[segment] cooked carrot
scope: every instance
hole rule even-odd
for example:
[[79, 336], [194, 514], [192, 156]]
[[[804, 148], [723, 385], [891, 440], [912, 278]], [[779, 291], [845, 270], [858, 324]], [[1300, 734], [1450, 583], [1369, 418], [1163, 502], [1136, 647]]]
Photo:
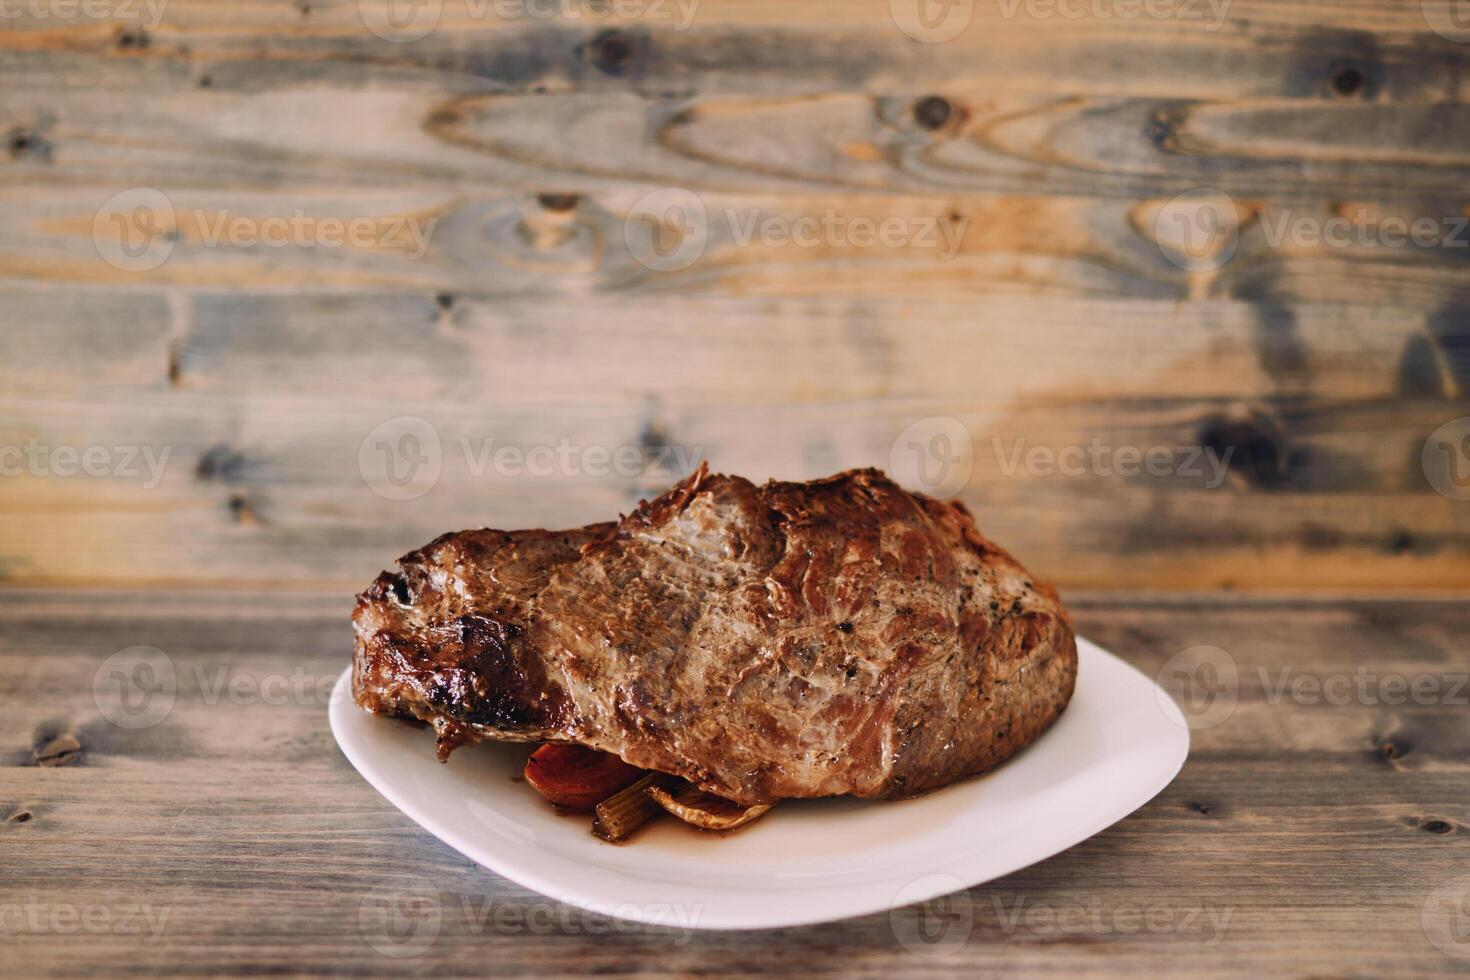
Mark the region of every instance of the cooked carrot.
[[547, 743], [535, 751], [527, 762], [524, 772], [525, 780], [550, 802], [568, 808], [589, 810], [641, 777], [645, 771], [626, 763], [614, 755], [581, 746]]

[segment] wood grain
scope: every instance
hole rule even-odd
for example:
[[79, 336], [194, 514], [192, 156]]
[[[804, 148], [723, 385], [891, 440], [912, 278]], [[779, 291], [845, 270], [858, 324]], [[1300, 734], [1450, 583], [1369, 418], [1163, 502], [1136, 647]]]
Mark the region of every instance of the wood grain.
[[[407, 44], [373, 34], [379, 7], [350, 0], [169, 0], [160, 16], [45, 17], [23, 4], [0, 41], [0, 451], [142, 447], [170, 455], [156, 486], [134, 475], [61, 476], [46, 467], [0, 478], [0, 583], [354, 587], [401, 552], [452, 526], [573, 524], [610, 517], [666, 484], [674, 472], [517, 478], [469, 465], [483, 446], [677, 447], [754, 478], [811, 478], [851, 464], [893, 467], [895, 441], [913, 423], [952, 417], [964, 429], [973, 472], [960, 494], [988, 532], [1065, 587], [1450, 590], [1470, 586], [1470, 511], [1430, 487], [1419, 454], [1437, 427], [1470, 413], [1469, 47], [1433, 31], [1451, 11], [1435, 1], [1317, 5], [1290, 0], [1233, 0], [1214, 21], [1209, 4], [1136, 18], [1090, 4], [1078, 19], [1032, 2], [969, 5], [967, 28], [940, 44], [904, 33], [901, 0], [855, 0], [835, 10], [755, 0], [702, 0], [683, 24], [676, 4], [626, 17], [589, 2], [553, 19], [445, 0], [435, 30]], [[428, 496], [385, 501], [358, 472], [359, 448], [378, 423], [404, 415], [429, 419], [444, 441], [443, 473]], [[1073, 452], [1092, 447], [1233, 454], [1223, 482], [1086, 470], [1065, 478], [1001, 465], [1011, 447]], [[687, 265], [648, 264], [642, 216], [648, 195], [672, 190], [699, 203], [705, 244]], [[163, 196], [147, 235], [168, 254], [148, 269], [117, 261], [110, 200], [147, 190]], [[220, 218], [250, 226], [300, 218], [298, 236], [279, 246], [213, 238]], [[316, 236], [334, 221], [372, 228], [365, 244], [322, 244]], [[1176, 238], [1225, 215], [1230, 225], [1197, 256]], [[846, 232], [859, 223], [903, 228], [897, 240], [862, 243]], [[824, 226], [815, 244], [751, 231]], [[1428, 221], [1429, 239], [1395, 245], [1391, 230]], [[1336, 221], [1351, 229], [1341, 244], [1301, 233]], [[1189, 210], [1207, 188], [1221, 210]]]
[[[356, 775], [332, 743], [318, 686], [335, 678], [350, 652], [347, 594], [157, 593], [11, 590], [0, 595], [0, 675], [6, 678], [0, 798], [7, 974], [54, 977], [121, 968], [157, 976], [262, 973], [585, 975], [609, 971], [642, 975], [803, 973], [840, 976], [961, 975], [992, 972], [1437, 975], [1464, 974], [1466, 949], [1430, 943], [1445, 924], [1425, 902], [1466, 868], [1470, 724], [1450, 685], [1464, 679], [1470, 621], [1464, 603], [1082, 596], [1072, 602], [1082, 631], [1153, 675], [1180, 651], [1206, 643], [1227, 649], [1239, 669], [1239, 702], [1224, 723], [1194, 732], [1191, 758], [1174, 784], [1133, 816], [1062, 855], [938, 906], [808, 928], [749, 934], [622, 926], [552, 904], [465, 861], [396, 812]], [[94, 676], [108, 655], [135, 644], [154, 645], [169, 657], [180, 683], [171, 712], [153, 727], [128, 731], [106, 720], [92, 694]], [[420, 955], [400, 959], [378, 952], [369, 909], [426, 888], [440, 915], [437, 937]], [[1274, 694], [1283, 668], [1292, 679], [1371, 676], [1367, 697], [1340, 704]], [[969, 938], [944, 956], [910, 951], [899, 939], [942, 912]], [[1438, 683], [1439, 701], [1393, 705], [1380, 698], [1390, 675]], [[82, 751], [70, 766], [37, 767], [34, 750], [60, 736], [75, 737]]]
[[[968, 435], [966, 500], [986, 531], [1065, 586], [1452, 588], [1469, 584], [1470, 511], [1429, 489], [1418, 456], [1428, 433], [1466, 408], [1449, 394], [1459, 377], [1414, 359], [1433, 329], [1423, 318], [1394, 308], [1375, 311], [1371, 330], [1331, 306], [1305, 306], [1288, 318], [1244, 302], [1193, 302], [1177, 310], [1148, 300], [1111, 301], [1105, 322], [1090, 322], [1098, 301], [999, 295], [973, 301], [644, 297], [603, 304], [580, 299], [456, 297], [447, 309], [432, 296], [182, 298], [120, 292], [46, 300], [22, 290], [7, 304], [24, 318], [0, 338], [4, 440], [13, 445], [145, 448], [164, 464], [155, 480], [144, 466], [100, 475], [13, 474], [0, 498], [0, 553], [9, 582], [236, 583], [301, 588], [325, 581], [358, 587], [396, 556], [452, 526], [578, 525], [615, 514], [658, 491], [699, 460], [753, 477], [809, 478], [847, 466], [904, 464], [900, 433], [923, 418], [954, 418]], [[402, 415], [428, 419], [440, 437], [441, 475], [426, 496], [400, 502], [376, 494], [360, 468], [360, 447], [379, 424]], [[1029, 466], [1026, 454], [1101, 447], [1162, 448], [1179, 470], [1159, 478], [1101, 468], [1068, 474]], [[634, 451], [642, 463], [621, 475], [570, 463], [541, 474], [494, 464], [493, 451], [563, 447]], [[1204, 445], [1232, 456], [1219, 484], [1192, 454]], [[790, 344], [791, 322], [803, 323], [801, 344]]]

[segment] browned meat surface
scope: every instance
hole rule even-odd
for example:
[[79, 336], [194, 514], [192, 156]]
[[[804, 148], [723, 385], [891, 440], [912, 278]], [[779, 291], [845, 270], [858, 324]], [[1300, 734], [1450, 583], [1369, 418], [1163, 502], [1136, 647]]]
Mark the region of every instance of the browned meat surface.
[[964, 507], [908, 493], [875, 470], [851, 471], [811, 483], [753, 483], [701, 470], [621, 521], [562, 532], [477, 530], [445, 535], [400, 560], [400, 573], [384, 573], [357, 599], [353, 691], [368, 711], [419, 717], [438, 729], [441, 759], [456, 745], [484, 739], [573, 742], [616, 754], [635, 766], [681, 775], [704, 789], [742, 803], [822, 796], [899, 797], [934, 789], [999, 763], [1038, 737], [1066, 706], [1074, 687], [1077, 659], [1074, 635], [1056, 593], [978, 533]]

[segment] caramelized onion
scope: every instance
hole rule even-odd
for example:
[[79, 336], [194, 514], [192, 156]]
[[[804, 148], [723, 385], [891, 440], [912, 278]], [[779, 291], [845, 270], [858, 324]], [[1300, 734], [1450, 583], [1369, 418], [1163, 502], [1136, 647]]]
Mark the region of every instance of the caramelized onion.
[[690, 824], [709, 830], [730, 830], [747, 824], [770, 810], [774, 804], [743, 805], [706, 792], [686, 781], [671, 789], [653, 785], [647, 790], [649, 797], [664, 809]]

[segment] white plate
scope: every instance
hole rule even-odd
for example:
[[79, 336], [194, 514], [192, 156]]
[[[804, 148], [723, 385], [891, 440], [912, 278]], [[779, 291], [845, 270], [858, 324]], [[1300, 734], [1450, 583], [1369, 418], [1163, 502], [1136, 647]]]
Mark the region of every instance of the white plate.
[[344, 753], [369, 783], [418, 824], [466, 856], [521, 885], [575, 906], [638, 921], [689, 928], [738, 929], [801, 925], [887, 910], [995, 879], [1063, 851], [1113, 824], [1150, 800], [1172, 780], [1188, 755], [1188, 727], [1178, 707], [1148, 677], [1090, 642], [1079, 639], [1080, 666], [1076, 694], [1061, 719], [1037, 742], [991, 773], [906, 802], [866, 802], [849, 799], [786, 801], [750, 826], [725, 836], [701, 832], [670, 818], [657, 820], [621, 847], [591, 837], [589, 816], [560, 816], [518, 777], [530, 746], [488, 743], [458, 750], [447, 765], [437, 764], [430, 730], [363, 713], [350, 698], [348, 672], [339, 679], [330, 708], [331, 728]]

